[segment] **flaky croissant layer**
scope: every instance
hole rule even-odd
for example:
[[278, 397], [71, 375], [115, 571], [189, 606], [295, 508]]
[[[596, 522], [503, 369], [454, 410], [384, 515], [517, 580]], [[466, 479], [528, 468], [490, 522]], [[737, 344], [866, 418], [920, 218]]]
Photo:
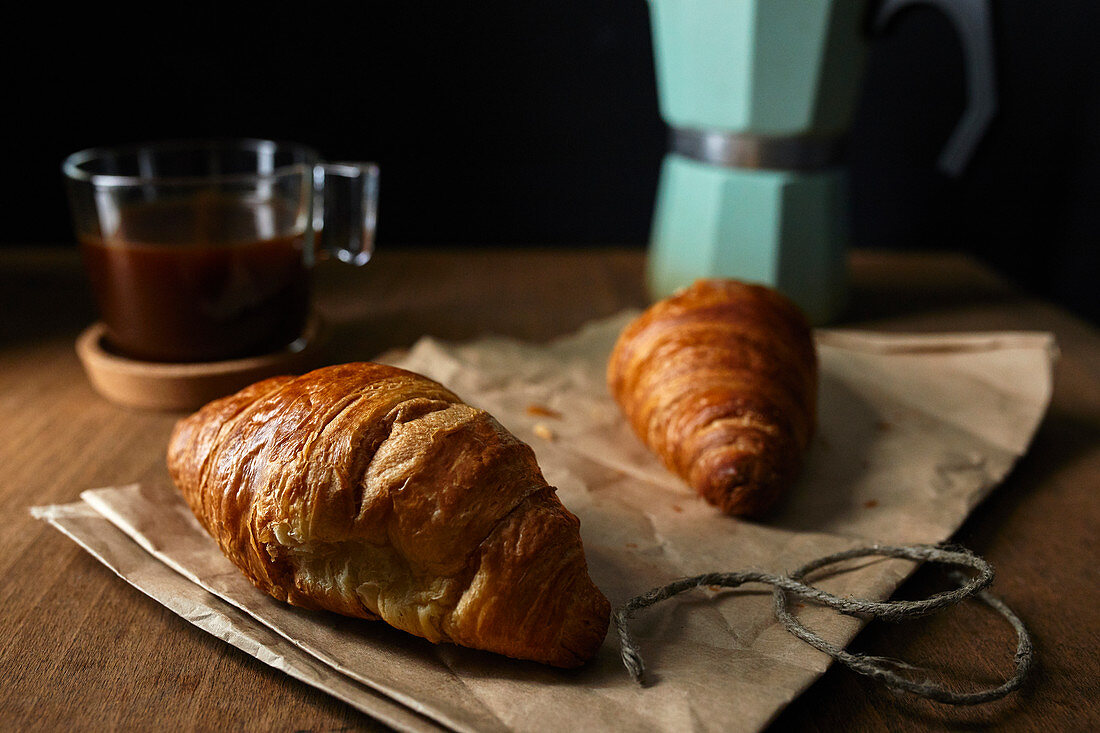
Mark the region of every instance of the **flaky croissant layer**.
[[606, 372], [610, 390], [640, 439], [672, 470], [713, 504], [731, 515], [760, 515], [795, 481], [814, 429], [816, 409], [817, 359], [810, 329], [799, 308], [772, 288], [729, 280], [699, 280], [685, 290], [654, 304], [626, 327], [615, 344]]
[[323, 368], [302, 376], [270, 378], [208, 405], [176, 425], [167, 455], [170, 474], [194, 513], [224, 552], [259, 589], [292, 604], [382, 621], [435, 642], [450, 642], [562, 667], [578, 666], [595, 654], [606, 635], [610, 606], [588, 575], [576, 517], [566, 510], [544, 479], [532, 451], [485, 412], [465, 404], [442, 385], [414, 373], [379, 364], [357, 363]]

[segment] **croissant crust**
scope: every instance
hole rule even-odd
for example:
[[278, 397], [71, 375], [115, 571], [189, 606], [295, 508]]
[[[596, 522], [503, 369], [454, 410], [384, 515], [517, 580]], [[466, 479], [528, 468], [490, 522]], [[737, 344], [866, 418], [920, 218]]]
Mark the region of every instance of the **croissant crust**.
[[606, 635], [610, 604], [589, 578], [577, 518], [565, 509], [543, 477], [531, 448], [511, 435], [487, 413], [467, 405], [440, 384], [410, 372], [380, 364], [360, 363], [327, 367], [299, 377], [273, 377], [210, 404], [176, 424], [168, 452], [168, 471], [194, 513], [230, 560], [262, 591], [292, 604], [385, 622], [435, 642], [449, 642], [562, 667], [578, 666], [594, 655]]
[[728, 280], [699, 280], [690, 287], [650, 307], [624, 329], [614, 347], [608, 366], [608, 386], [640, 439], [672, 470], [721, 511], [736, 515], [760, 515], [796, 480], [816, 422], [817, 361], [810, 328], [798, 307], [771, 288]]

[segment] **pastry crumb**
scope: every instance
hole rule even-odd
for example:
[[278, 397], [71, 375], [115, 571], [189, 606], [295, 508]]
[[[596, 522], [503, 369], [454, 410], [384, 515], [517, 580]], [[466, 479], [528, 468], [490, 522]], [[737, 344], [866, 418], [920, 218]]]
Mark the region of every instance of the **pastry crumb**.
[[543, 423], [536, 423], [533, 428], [533, 431], [538, 437], [548, 441], [553, 441], [556, 437], [555, 433]]
[[527, 414], [534, 416], [551, 418], [556, 419], [561, 419], [562, 415], [558, 412], [547, 407], [536, 403], [531, 403], [526, 408]]

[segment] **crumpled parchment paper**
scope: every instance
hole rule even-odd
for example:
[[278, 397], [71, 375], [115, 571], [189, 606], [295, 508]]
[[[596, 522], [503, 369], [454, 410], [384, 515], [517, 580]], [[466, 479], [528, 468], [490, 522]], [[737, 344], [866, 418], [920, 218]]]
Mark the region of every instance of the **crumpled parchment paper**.
[[[701, 572], [755, 569], [783, 573], [822, 555], [878, 541], [890, 544], [932, 543], [947, 539], [1025, 451], [1049, 403], [1054, 342], [1050, 335], [1030, 333], [900, 336], [834, 330], [816, 332], [821, 368], [818, 429], [801, 480], [772, 517], [757, 523], [722, 516], [671, 474], [636, 439], [604, 387], [604, 368], [614, 339], [633, 314], [624, 313], [545, 345], [492, 337], [455, 345], [424, 338], [409, 350], [379, 358], [441, 381], [471, 404], [484, 408], [535, 450], [545, 474], [565, 505], [578, 516], [591, 575], [615, 606], [657, 585]], [[541, 730], [576, 727], [633, 730], [759, 730], [825, 671], [830, 659], [787, 633], [773, 618], [769, 587], [694, 592], [641, 613], [632, 627], [649, 667], [648, 686], [635, 685], [621, 665], [613, 632], [596, 658], [581, 670], [563, 671], [448, 645], [436, 646], [383, 625], [293, 608], [256, 592], [207, 537], [165, 478], [163, 486], [125, 486], [86, 491], [76, 505], [36, 508], [36, 514], [56, 525], [133, 585], [205, 630], [391, 724], [406, 730]], [[814, 582], [833, 593], [885, 600], [916, 566], [904, 560], [855, 561]], [[809, 605], [798, 610], [802, 621], [834, 643], [848, 644], [864, 622]]]

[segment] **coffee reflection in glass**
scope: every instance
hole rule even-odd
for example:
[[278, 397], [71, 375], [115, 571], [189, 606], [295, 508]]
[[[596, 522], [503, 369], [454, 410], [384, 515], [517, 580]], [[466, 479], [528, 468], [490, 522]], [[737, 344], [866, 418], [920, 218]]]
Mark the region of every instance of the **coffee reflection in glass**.
[[[318, 252], [335, 252], [341, 260], [361, 265], [370, 258], [376, 217], [378, 170], [373, 164], [322, 164], [312, 149], [299, 145], [258, 140], [220, 142], [180, 142], [83, 151], [70, 156], [63, 165], [76, 233], [110, 347], [123, 355], [140, 360], [166, 362], [209, 362], [259, 355], [285, 348], [301, 335], [310, 311], [310, 269]], [[327, 217], [326, 208], [340, 215]]]

